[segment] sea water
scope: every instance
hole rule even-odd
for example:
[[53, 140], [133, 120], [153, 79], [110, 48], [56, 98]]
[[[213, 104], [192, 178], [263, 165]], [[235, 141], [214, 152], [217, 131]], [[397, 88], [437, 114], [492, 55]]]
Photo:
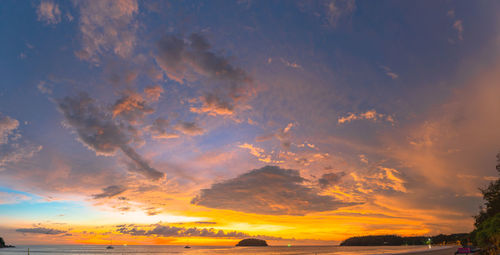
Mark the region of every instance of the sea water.
[[[374, 246], [356, 247], [334, 246], [292, 246], [244, 247], [214, 246], [193, 246], [189, 249], [182, 246], [154, 246], [144, 245], [114, 246], [114, 249], [106, 249], [106, 245], [40, 245], [42, 246], [33, 245], [31, 246], [18, 246], [14, 248], [8, 248], [0, 249], [0, 254], [5, 255], [13, 255], [28, 254], [28, 247], [31, 255], [40, 254], [63, 254], [72, 255], [85, 254], [89, 255], [96, 254], [109, 254], [118, 255], [122, 254], [159, 255], [165, 254], [192, 255], [201, 255], [213, 254], [234, 255], [241, 254], [248, 255], [252, 254], [259, 255], [283, 254], [283, 255], [316, 254], [358, 255], [399, 253], [413, 251], [428, 250], [428, 246]], [[444, 247], [435, 247], [432, 249], [441, 249]]]

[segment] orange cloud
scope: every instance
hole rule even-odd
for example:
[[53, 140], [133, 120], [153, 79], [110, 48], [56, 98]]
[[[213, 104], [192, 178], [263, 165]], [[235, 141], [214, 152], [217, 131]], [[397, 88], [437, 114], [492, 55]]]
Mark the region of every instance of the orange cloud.
[[370, 110], [363, 113], [356, 114], [354, 113], [350, 113], [346, 116], [338, 118], [337, 122], [340, 124], [348, 123], [354, 120], [370, 120], [375, 121], [380, 120], [384, 120], [391, 123], [394, 123], [394, 120], [392, 116], [380, 113], [377, 113], [376, 110]]

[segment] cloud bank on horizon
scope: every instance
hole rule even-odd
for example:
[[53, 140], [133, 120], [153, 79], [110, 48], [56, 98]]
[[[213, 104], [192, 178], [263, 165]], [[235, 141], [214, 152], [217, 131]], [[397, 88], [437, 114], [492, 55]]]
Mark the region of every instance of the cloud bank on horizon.
[[301, 1], [176, 2], [124, 0], [72, 1], [41, 0], [31, 3], [5, 0], [3, 10], [14, 10], [0, 15], [2, 38], [0, 112], [0, 228], [19, 243], [33, 243], [41, 236], [49, 236], [49, 242], [79, 243], [100, 243], [111, 238], [125, 242], [136, 239], [138, 244], [157, 242], [171, 244], [194, 237], [220, 244], [247, 237], [263, 237], [278, 243], [291, 241], [308, 243], [338, 241], [351, 235], [392, 233], [404, 235], [468, 232], [481, 200], [478, 188], [495, 178], [495, 155], [500, 152], [499, 59], [497, 2], [450, 2], [331, 0]]

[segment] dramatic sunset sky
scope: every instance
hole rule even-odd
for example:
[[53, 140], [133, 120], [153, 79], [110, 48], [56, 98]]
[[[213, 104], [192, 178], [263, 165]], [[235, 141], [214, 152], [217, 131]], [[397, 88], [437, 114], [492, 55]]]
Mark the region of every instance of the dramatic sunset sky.
[[470, 231], [482, 200], [479, 188], [496, 178], [495, 157], [500, 150], [500, 2], [490, 1], [365, 1], [354, 0], [282, 1], [143, 1], [131, 0], [109, 1], [6, 1], [0, 2], [0, 235], [13, 244], [80, 244], [84, 243], [145, 244], [216, 244], [233, 245], [242, 238], [257, 236], [273, 244], [336, 244], [349, 236], [372, 234], [429, 235]]

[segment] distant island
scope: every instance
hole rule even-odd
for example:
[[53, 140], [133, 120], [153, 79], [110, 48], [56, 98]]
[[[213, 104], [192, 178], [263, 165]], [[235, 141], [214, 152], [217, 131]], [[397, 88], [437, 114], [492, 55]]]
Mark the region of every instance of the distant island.
[[386, 245], [389, 246], [412, 245], [439, 244], [449, 244], [466, 243], [469, 238], [469, 233], [460, 233], [458, 234], [454, 234], [446, 235], [442, 234], [434, 236], [423, 236], [405, 237], [394, 235], [373, 235], [367, 236], [351, 237], [343, 241], [340, 245], [343, 246], [382, 246]]
[[11, 248], [16, 247], [11, 245], [6, 245], [4, 240], [1, 236], [0, 239], [0, 248]]
[[240, 241], [236, 246], [268, 246], [267, 242], [264, 240], [249, 238], [251, 239], [245, 239]]

